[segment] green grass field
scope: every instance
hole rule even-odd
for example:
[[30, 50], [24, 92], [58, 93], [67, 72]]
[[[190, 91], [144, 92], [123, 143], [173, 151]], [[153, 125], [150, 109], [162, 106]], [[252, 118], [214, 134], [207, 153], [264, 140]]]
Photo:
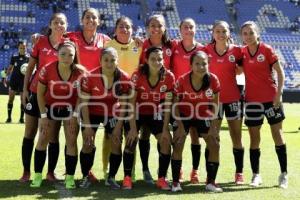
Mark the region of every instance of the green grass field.
[[[7, 114], [6, 107], [8, 96], [0, 96], [0, 183], [0, 199], [74, 199], [137, 199], [135, 198], [152, 199], [216, 199], [220, 200], [231, 199], [251, 200], [256, 199], [274, 200], [285, 199], [300, 199], [300, 131], [297, 130], [300, 125], [300, 104], [285, 104], [286, 119], [284, 123], [284, 130], [288, 151], [289, 188], [284, 190], [277, 187], [277, 178], [280, 172], [277, 157], [274, 148], [274, 144], [268, 126], [263, 126], [262, 132], [260, 172], [264, 181], [260, 188], [252, 188], [247, 184], [243, 186], [236, 186], [233, 184], [234, 170], [235, 170], [232, 152], [232, 147], [226, 123], [224, 123], [221, 133], [221, 158], [219, 172], [217, 178], [217, 182], [223, 187], [224, 192], [220, 194], [214, 194], [206, 193], [204, 183], [206, 176], [204, 165], [204, 150], [203, 146], [200, 164], [200, 185], [189, 185], [188, 181], [191, 165], [190, 140], [186, 140], [186, 147], [184, 151], [183, 169], [186, 182], [183, 185], [183, 192], [179, 193], [174, 193], [161, 191], [151, 186], [146, 185], [142, 180], [140, 159], [138, 157], [136, 167], [137, 181], [134, 185], [134, 189], [130, 191], [112, 191], [108, 188], [104, 186], [104, 182], [101, 167], [101, 151], [102, 129], [98, 130], [96, 143], [97, 145], [96, 158], [93, 170], [97, 177], [101, 177], [100, 182], [87, 189], [77, 189], [69, 191], [64, 188], [63, 181], [54, 184], [44, 181], [41, 189], [33, 189], [29, 187], [29, 183], [23, 184], [19, 183], [18, 180], [22, 174], [21, 145], [24, 132], [24, 125], [16, 123], [8, 124], [2, 123], [6, 120]], [[245, 148], [245, 154], [244, 173], [246, 183], [249, 183], [251, 176], [251, 171], [249, 159], [249, 137], [246, 127], [243, 127], [243, 140]], [[158, 159], [155, 140], [152, 136], [152, 144], [149, 164], [153, 177], [156, 174]], [[63, 132], [61, 132], [60, 139], [60, 143], [61, 151], [58, 165], [56, 169], [56, 174], [63, 180], [64, 166], [64, 158], [63, 154], [64, 138]], [[17, 96], [15, 101], [13, 113], [13, 122], [18, 122], [19, 116], [19, 96]], [[121, 166], [118, 173], [117, 179], [121, 182], [123, 175], [123, 167]], [[79, 162], [77, 166], [76, 178], [81, 179]], [[81, 136], [79, 136], [79, 149], [82, 143]], [[47, 163], [43, 171], [46, 172], [47, 168]], [[169, 169], [169, 177], [171, 177], [170, 168]], [[33, 172], [33, 161], [31, 168]]]

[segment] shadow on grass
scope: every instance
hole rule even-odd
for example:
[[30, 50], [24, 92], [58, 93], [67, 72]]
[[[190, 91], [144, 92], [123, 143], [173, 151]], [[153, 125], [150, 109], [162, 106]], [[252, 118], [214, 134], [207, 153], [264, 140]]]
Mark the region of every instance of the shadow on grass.
[[[162, 191], [157, 189], [154, 185], [150, 186], [142, 181], [137, 181], [134, 185], [133, 190], [112, 190], [104, 185], [104, 181], [93, 185], [90, 188], [86, 189], [79, 188], [71, 190], [66, 190], [62, 181], [55, 183], [50, 183], [45, 180], [40, 188], [30, 188], [30, 183], [20, 183], [16, 180], [0, 180], [0, 198], [12, 198], [16, 197], [21, 198], [26, 198], [26, 196], [31, 196], [36, 199], [52, 199], [71, 198], [78, 199], [76, 198], [101, 199], [112, 199], [123, 198], [132, 199], [144, 197], [153, 197], [160, 195], [165, 195], [167, 194], [171, 196], [176, 195], [181, 195], [196, 194], [203, 195], [210, 194], [205, 191], [205, 185], [202, 183], [198, 185], [190, 185], [188, 182], [182, 183], [183, 191], [179, 193], [173, 193], [169, 191]], [[220, 183], [219, 185], [223, 188], [224, 192], [240, 192], [252, 190], [258, 190], [274, 188], [276, 186], [263, 187], [265, 186], [254, 188], [247, 185], [237, 186], [231, 182], [229, 183]], [[79, 183], [77, 180], [77, 186]]]

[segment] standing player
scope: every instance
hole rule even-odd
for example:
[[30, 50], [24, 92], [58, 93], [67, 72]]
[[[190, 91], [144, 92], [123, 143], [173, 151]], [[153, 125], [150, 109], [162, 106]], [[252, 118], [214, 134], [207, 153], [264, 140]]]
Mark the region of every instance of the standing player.
[[[252, 21], [246, 21], [241, 28], [241, 35], [245, 46], [242, 50], [243, 56], [243, 67], [246, 80], [245, 97], [245, 123], [248, 127], [250, 138], [250, 160], [253, 174], [250, 186], [258, 187], [262, 182], [259, 172], [260, 144], [260, 130], [263, 123], [264, 116], [266, 117], [271, 129], [272, 136], [275, 144], [275, 148], [278, 158], [281, 170], [278, 180], [279, 187], [284, 188], [288, 188], [287, 163], [287, 158], [286, 145], [283, 136], [282, 123], [285, 118], [281, 102], [284, 82], [284, 73], [277, 56], [272, 48], [268, 45], [260, 41], [260, 32], [258, 26]], [[277, 73], [277, 79], [276, 81], [273, 75], [273, 71]]]
[[[78, 59], [79, 63], [85, 67], [89, 72], [96, 68], [100, 66], [101, 50], [110, 39], [107, 35], [101, 33], [97, 33], [97, 28], [100, 24], [100, 15], [98, 10], [94, 8], [89, 8], [85, 10], [84, 9], [81, 20], [83, 26], [81, 31], [75, 32], [71, 32], [67, 34], [76, 44], [77, 48]], [[97, 180], [93, 173], [90, 170], [89, 175], [89, 179], [93, 182], [97, 182]], [[92, 165], [93, 165], [95, 154], [96, 148], [94, 147], [91, 153], [92, 159], [93, 160]], [[80, 152], [80, 157], [82, 157], [84, 153]], [[82, 167], [85, 163], [80, 163]], [[84, 179], [84, 174], [83, 177]]]
[[65, 41], [58, 46], [58, 61], [45, 66], [39, 71], [39, 80], [37, 88], [37, 98], [39, 109], [41, 114], [39, 136], [34, 155], [35, 176], [30, 186], [36, 188], [40, 187], [42, 183], [42, 172], [46, 157], [46, 149], [52, 134], [56, 134], [60, 129], [62, 121], [64, 127], [66, 143], [67, 147], [65, 160], [66, 174], [65, 185], [67, 189], [72, 189], [76, 187], [74, 177], [77, 161], [77, 136], [79, 132], [76, 108], [78, 97], [77, 92], [79, 85], [79, 78], [83, 71], [83, 67], [76, 64], [77, 63], [75, 43], [69, 41]]
[[146, 63], [135, 72], [132, 76], [132, 80], [135, 87], [133, 91], [133, 96], [130, 100], [130, 104], [134, 109], [131, 117], [129, 121], [130, 123], [130, 130], [126, 138], [126, 146], [123, 159], [125, 172], [125, 178], [122, 185], [131, 185], [131, 171], [133, 163], [133, 154], [138, 136], [138, 132], [141, 127], [147, 127], [156, 138], [160, 146], [159, 157], [159, 165], [157, 187], [163, 190], [170, 190], [166, 177], [167, 172], [170, 161], [171, 141], [171, 137], [168, 126], [170, 118], [170, 106], [172, 99], [172, 92], [174, 85], [174, 75], [163, 66], [163, 48], [151, 47], [146, 52]]
[[191, 126], [194, 127], [199, 137], [203, 137], [205, 140], [210, 153], [209, 154], [207, 166], [207, 173], [206, 190], [213, 192], [222, 192], [222, 189], [215, 184], [215, 181], [219, 165], [219, 150], [218, 133], [217, 133], [215, 116], [218, 111], [219, 98], [220, 84], [217, 77], [213, 74], [208, 72], [208, 55], [202, 51], [197, 51], [190, 58], [191, 71], [181, 76], [177, 81], [175, 89], [176, 98], [174, 106], [175, 108], [175, 123], [173, 123], [173, 128], [174, 134], [173, 138], [172, 169], [173, 180], [172, 189], [173, 192], [182, 191], [179, 181], [179, 175], [182, 162], [182, 153], [186, 136]]
[[[140, 65], [145, 64], [146, 60], [146, 53], [149, 48], [153, 47], [157, 47], [162, 48], [163, 52], [163, 62], [166, 69], [171, 69], [171, 58], [174, 52], [174, 48], [176, 45], [176, 41], [169, 39], [167, 34], [166, 27], [166, 23], [165, 19], [163, 15], [156, 15], [149, 16], [146, 26], [147, 31], [149, 38], [144, 41], [143, 48], [140, 61]], [[141, 159], [144, 179], [147, 183], [152, 184], [154, 183], [148, 166], [148, 162], [150, 150], [150, 134], [149, 130], [142, 128], [142, 132], [140, 136], [139, 143], [140, 155]], [[159, 144], [158, 147], [158, 153], [159, 151]]]
[[[26, 51], [26, 42], [21, 40], [18, 44], [18, 54], [12, 56], [11, 58], [10, 65], [7, 71], [7, 77], [10, 76], [9, 87], [9, 98], [7, 106], [8, 117], [6, 121], [6, 123], [10, 123], [12, 121], [11, 116], [12, 111], [13, 107], [13, 103], [15, 96], [16, 93], [19, 93], [22, 100], [24, 77], [24, 76], [21, 71], [21, 67], [24, 63], [28, 63], [29, 59], [29, 56]], [[24, 123], [24, 108], [22, 103], [21, 102], [20, 111], [20, 116], [19, 123]]]
[[[213, 26], [212, 33], [212, 41], [205, 48], [206, 53], [208, 54], [209, 60], [209, 71], [217, 76], [220, 82], [220, 106], [218, 118], [216, 122], [218, 132], [220, 131], [222, 120], [225, 113], [233, 146], [233, 152], [235, 163], [236, 168], [235, 175], [235, 184], [244, 184], [243, 175], [243, 165], [244, 149], [242, 143], [242, 130], [241, 132], [243, 110], [242, 105], [240, 101], [241, 97], [240, 92], [238, 86], [236, 82], [236, 71], [241, 60], [242, 59], [241, 48], [231, 43], [230, 32], [228, 23], [224, 21], [216, 21]], [[206, 156], [208, 155], [208, 151], [206, 151]]]
[[[83, 188], [89, 188], [91, 181], [88, 175], [93, 163], [93, 158], [91, 152], [93, 151], [95, 144], [95, 136], [100, 123], [103, 123], [105, 129], [104, 134], [107, 134], [109, 138], [115, 131], [119, 131], [121, 133], [123, 121], [117, 120], [116, 111], [120, 105], [120, 100], [118, 97], [128, 92], [128, 88], [126, 87], [125, 82], [129, 82], [129, 78], [127, 74], [118, 68], [118, 56], [117, 51], [113, 48], [109, 47], [104, 49], [103, 50], [101, 56], [101, 66], [93, 70], [87, 78], [82, 80], [81, 111], [82, 109], [83, 131], [83, 144], [80, 157], [82, 165], [83, 180], [79, 186]], [[114, 156], [112, 153], [111, 158], [112, 160], [110, 168], [114, 168], [118, 169], [121, 161], [121, 156]], [[114, 180], [106, 183], [112, 186], [117, 185]]]
[[[131, 19], [124, 16], [117, 19], [115, 27], [115, 37], [104, 46], [108, 47], [112, 47], [116, 49], [118, 54], [118, 66], [123, 70], [130, 76], [131, 76], [134, 71], [138, 68], [140, 55], [142, 50], [141, 47], [137, 46], [136, 42], [132, 38], [133, 28], [133, 24]], [[111, 144], [107, 135], [104, 135], [103, 140], [102, 153], [103, 171], [105, 179], [107, 179], [107, 175], [108, 163], [111, 150]], [[132, 179], [135, 181], [134, 170], [133, 168], [132, 175]]]
[[[36, 97], [37, 90], [38, 78], [38, 74], [41, 68], [57, 60], [57, 46], [65, 39], [63, 37], [67, 27], [67, 20], [66, 16], [62, 13], [56, 13], [52, 15], [49, 24], [49, 32], [47, 36], [41, 36], [37, 42], [34, 46], [30, 57], [26, 73], [24, 78], [23, 97], [23, 105], [25, 105], [25, 134], [23, 139], [22, 150], [22, 158], [24, 170], [23, 175], [20, 180], [21, 182], [25, 182], [29, 181], [30, 177], [30, 165], [32, 152], [34, 143], [34, 139], [37, 131], [38, 125], [38, 121], [40, 114], [37, 102], [37, 95]], [[51, 181], [57, 180], [54, 175], [54, 170], [56, 166], [58, 158], [59, 152], [58, 131], [54, 138], [51, 138], [48, 148], [48, 168], [47, 179]], [[36, 66], [36, 70], [33, 75], [33, 71]], [[33, 77], [30, 79], [31, 75]]]
[[[178, 41], [178, 42], [174, 50], [172, 58], [171, 70], [174, 74], [176, 80], [182, 75], [190, 71], [190, 59], [191, 55], [197, 51], [202, 50], [203, 46], [195, 40], [196, 26], [195, 21], [191, 18], [187, 18], [182, 20], [179, 27], [182, 40]], [[193, 168], [190, 174], [190, 181], [193, 185], [199, 183], [198, 173], [198, 169], [200, 160], [201, 150], [200, 142], [198, 134], [195, 128], [191, 126], [190, 131], [191, 142], [192, 162]], [[183, 181], [183, 173], [181, 169], [180, 174], [180, 181]]]

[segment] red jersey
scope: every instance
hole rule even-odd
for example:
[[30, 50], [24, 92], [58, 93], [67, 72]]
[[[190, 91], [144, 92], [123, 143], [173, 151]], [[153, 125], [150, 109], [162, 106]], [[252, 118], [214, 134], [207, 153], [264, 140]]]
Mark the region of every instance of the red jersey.
[[170, 71], [163, 68], [162, 68], [160, 72], [160, 77], [156, 85], [152, 86], [151, 86], [149, 82], [148, 77], [139, 70], [134, 72], [132, 75], [131, 79], [137, 93], [136, 105], [138, 114], [147, 115], [153, 115], [153, 114], [158, 112], [159, 110], [159, 105], [165, 98], [167, 92], [172, 92], [174, 87], [175, 80], [174, 76]]
[[195, 47], [192, 50], [188, 51], [184, 48], [182, 41], [179, 41], [175, 47], [174, 50], [173, 54], [172, 59], [171, 71], [174, 73], [176, 81], [181, 75], [182, 75], [190, 71], [191, 70], [190, 63], [190, 58], [193, 53], [203, 50], [204, 46], [203, 46], [199, 43], [197, 43]]
[[220, 82], [221, 89], [220, 92], [220, 103], [229, 103], [241, 100], [240, 99], [240, 92], [237, 85], [236, 80], [236, 68], [238, 63], [241, 64], [242, 57], [241, 48], [235, 45], [229, 45], [228, 49], [221, 55], [218, 54], [215, 47], [215, 43], [211, 43], [206, 46], [204, 51], [208, 54], [209, 60], [209, 71], [217, 76]]
[[256, 53], [252, 56], [250, 53], [247, 46], [242, 48], [243, 58], [243, 64], [242, 64], [245, 76], [245, 100], [249, 102], [258, 102], [262, 103], [269, 102], [273, 102], [277, 90], [277, 86], [274, 79], [272, 75], [272, 68], [273, 64], [277, 62], [278, 58], [274, 51], [270, 46], [260, 42], [257, 49]]
[[70, 104], [74, 107], [75, 107], [77, 99], [78, 99], [78, 89], [80, 85], [79, 80], [81, 73], [79, 70], [75, 69], [72, 72], [68, 80], [66, 81], [62, 79], [59, 73], [58, 68], [58, 62], [54, 62], [42, 68], [39, 73], [39, 77], [38, 79], [40, 83], [44, 84], [47, 88], [47, 90], [45, 96], [46, 104], [50, 106], [50, 105], [55, 104], [54, 106], [65, 106], [67, 102], [69, 104]]
[[[31, 92], [37, 93], [37, 89], [38, 79], [39, 73], [41, 68], [49, 64], [58, 60], [58, 52], [51, 44], [49, 38], [49, 36], [40, 36], [38, 41], [37, 42], [33, 47], [31, 54], [31, 57], [35, 58], [37, 61], [37, 63], [36, 72], [32, 75], [29, 89], [30, 89]], [[62, 43], [64, 39], [65, 41], [65, 38], [62, 38]]]
[[[171, 40], [170, 42], [170, 46], [164, 45], [162, 48], [163, 51], [164, 65], [167, 68], [165, 69], [170, 69], [171, 67], [171, 57], [174, 51], [175, 46], [177, 45], [177, 41], [175, 40]], [[142, 51], [140, 60], [140, 64], [142, 64], [146, 63], [146, 53], [149, 48], [152, 47], [152, 43], [151, 43], [150, 39], [148, 39], [144, 41]]]
[[179, 98], [179, 102], [178, 107], [180, 113], [186, 117], [190, 117], [194, 119], [212, 117], [211, 109], [210, 103], [212, 103], [214, 98], [214, 94], [218, 93], [220, 90], [220, 84], [217, 76], [211, 73], [209, 74], [210, 80], [210, 84], [208, 88], [204, 90], [197, 90], [193, 87], [191, 77], [192, 72], [191, 71], [179, 77], [176, 83], [175, 90], [175, 95]]
[[83, 78], [81, 85], [82, 90], [90, 95], [90, 97], [88, 109], [90, 114], [100, 116], [116, 116], [117, 111], [120, 106], [118, 97], [129, 92], [130, 86], [130, 79], [128, 75], [123, 71], [118, 68], [115, 72], [115, 77], [113, 87], [110, 89], [106, 89], [104, 85], [103, 77], [102, 73], [102, 69], [103, 68], [99, 67], [93, 70], [92, 70], [89, 76]]
[[99, 33], [96, 33], [94, 40], [90, 43], [89, 43], [84, 39], [83, 32], [79, 31], [81, 32], [69, 32], [67, 35], [70, 39], [76, 43], [78, 50], [77, 50], [79, 59], [79, 63], [84, 66], [89, 71], [90, 71], [100, 66], [101, 49], [104, 48], [104, 44], [111, 39], [107, 35]]

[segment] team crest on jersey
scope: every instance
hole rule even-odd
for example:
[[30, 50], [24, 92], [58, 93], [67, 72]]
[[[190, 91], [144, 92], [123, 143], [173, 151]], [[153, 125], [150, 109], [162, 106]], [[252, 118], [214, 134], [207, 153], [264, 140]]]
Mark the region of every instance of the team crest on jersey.
[[32, 104], [31, 103], [27, 103], [26, 106], [26, 110], [31, 110], [32, 108]]
[[77, 80], [73, 82], [73, 88], [79, 88], [79, 84], [80, 85], [78, 80]]
[[133, 47], [132, 50], [133, 52], [137, 53], [138, 52], [138, 48], [137, 47]]
[[171, 49], [167, 48], [166, 51], [166, 55], [170, 57], [172, 54], [172, 53]]
[[265, 60], [265, 56], [263, 54], [259, 54], [257, 57], [257, 61], [259, 62], [263, 62]]
[[97, 43], [97, 47], [99, 48], [103, 48], [103, 43], [99, 41]]
[[135, 83], [138, 79], [138, 75], [137, 74], [133, 74], [131, 79], [133, 83], [134, 82]]
[[205, 95], [207, 98], [211, 98], [213, 96], [213, 92], [211, 88], [210, 88], [205, 91]]
[[40, 71], [39, 75], [42, 77], [44, 77], [46, 73], [46, 69], [44, 68], [43, 67]]
[[166, 92], [167, 90], [167, 86], [166, 85], [162, 85], [160, 88], [160, 92]]
[[234, 55], [230, 55], [228, 58], [230, 62], [233, 62], [231, 63], [235, 62], [235, 56]]

